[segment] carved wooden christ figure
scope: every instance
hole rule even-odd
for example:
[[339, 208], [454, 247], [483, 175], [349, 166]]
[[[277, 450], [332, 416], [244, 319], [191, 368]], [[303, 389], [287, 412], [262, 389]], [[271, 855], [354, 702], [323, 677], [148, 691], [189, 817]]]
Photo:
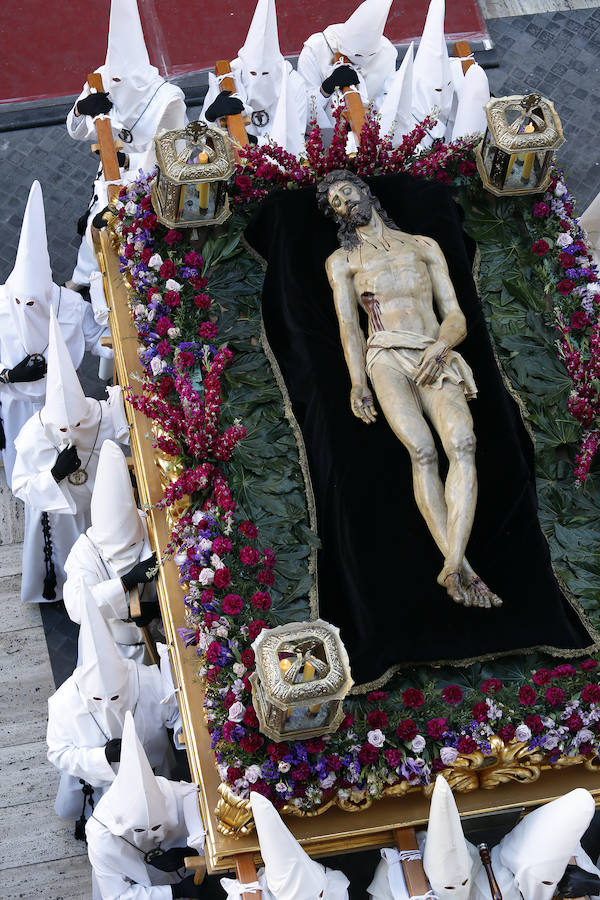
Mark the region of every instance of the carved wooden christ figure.
[[[390, 220], [366, 184], [352, 172], [330, 172], [317, 187], [319, 207], [338, 222], [340, 247], [326, 260], [326, 271], [332, 288], [344, 353], [351, 380], [350, 404], [353, 414], [367, 424], [375, 422], [377, 413], [368, 383], [369, 379], [387, 421], [411, 456], [415, 500], [445, 561], [437, 580], [457, 604], [482, 607], [500, 606], [502, 602], [475, 573], [465, 557], [476, 506], [477, 480], [475, 461], [475, 437], [468, 402], [478, 393], [470, 366], [454, 349], [466, 336], [466, 321], [459, 305], [440, 246], [431, 238], [404, 233]], [[441, 480], [432, 428], [438, 433], [449, 463], [445, 485]], [[359, 321], [359, 306], [365, 310], [368, 320], [367, 341]]]

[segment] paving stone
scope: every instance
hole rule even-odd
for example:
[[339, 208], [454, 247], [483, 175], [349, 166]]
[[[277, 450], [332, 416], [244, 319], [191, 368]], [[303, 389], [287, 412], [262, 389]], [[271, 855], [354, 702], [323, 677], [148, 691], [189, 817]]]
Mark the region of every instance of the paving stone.
[[31, 803], [33, 795], [36, 801], [46, 800], [49, 806], [53, 805], [57, 790], [59, 777], [57, 771], [47, 760], [47, 746], [45, 741], [0, 748], [0, 809]]
[[2, 874], [2, 884], [0, 888], [0, 900], [38, 900], [42, 897], [46, 900], [91, 900], [91, 869], [87, 856], [80, 855], [73, 858], [53, 860], [31, 865], [22, 865], [4, 870]]
[[0, 671], [0, 747], [31, 743], [45, 739], [47, 714], [47, 698], [54, 690], [50, 665], [45, 645], [43, 628], [39, 626], [0, 634], [0, 657], [2, 664]]

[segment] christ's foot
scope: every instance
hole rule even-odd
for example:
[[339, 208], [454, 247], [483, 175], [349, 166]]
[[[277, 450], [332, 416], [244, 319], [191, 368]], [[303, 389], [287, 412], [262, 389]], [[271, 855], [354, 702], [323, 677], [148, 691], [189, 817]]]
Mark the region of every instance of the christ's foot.
[[470, 599], [471, 605], [483, 608], [499, 607], [502, 606], [502, 600], [496, 594], [495, 595], [479, 576], [475, 576], [466, 587], [466, 592]]
[[460, 572], [455, 571], [447, 574], [443, 580], [444, 587], [451, 598], [457, 603], [466, 606], [472, 606], [472, 600], [468, 591], [463, 584]]

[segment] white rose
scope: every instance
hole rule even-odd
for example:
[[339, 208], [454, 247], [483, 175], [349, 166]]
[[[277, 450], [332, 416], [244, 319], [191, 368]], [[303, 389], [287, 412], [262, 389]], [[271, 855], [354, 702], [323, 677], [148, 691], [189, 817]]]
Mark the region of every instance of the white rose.
[[230, 706], [228, 713], [228, 717], [230, 721], [238, 723], [241, 722], [245, 714], [246, 708], [240, 701], [236, 701]]
[[153, 268], [157, 270], [162, 266], [163, 261], [161, 256], [157, 252], [150, 257], [148, 263], [148, 267]]
[[174, 560], [177, 566], [182, 566], [187, 560], [187, 552], [184, 550], [182, 550], [177, 552], [174, 556]]
[[232, 667], [235, 674], [240, 677], [244, 675], [246, 671], [246, 667], [241, 663], [235, 662]]
[[587, 285], [587, 289], [588, 293], [595, 294], [596, 294], [600, 293], [600, 282], [595, 282], [597, 283], [590, 283]]
[[456, 760], [458, 756], [458, 752], [455, 748], [449, 747], [445, 747], [441, 749], [440, 756], [442, 763], [446, 766], [453, 765]]
[[223, 625], [219, 625], [216, 629], [216, 636], [224, 638], [228, 637], [229, 631], [227, 627]]
[[594, 737], [593, 733], [590, 729], [586, 728], [582, 728], [576, 735], [576, 739], [578, 743], [584, 743], [593, 741]]
[[156, 313], [154, 309], [148, 309], [147, 314], [147, 318], [149, 322], [153, 321], [155, 317]]
[[194, 525], [198, 525], [198, 524], [204, 517], [204, 512], [200, 510], [198, 510], [193, 514], [192, 519], [192, 521]]
[[218, 767], [219, 774], [222, 781], [226, 781], [227, 779], [228, 770], [228, 766], [223, 764], [219, 764]]
[[426, 740], [422, 735], [418, 735], [412, 740], [411, 745], [412, 749], [415, 753], [419, 753], [426, 747]]
[[260, 766], [254, 764], [248, 767], [247, 767], [244, 774], [246, 779], [251, 783], [255, 783], [260, 778], [261, 772]]
[[138, 252], [142, 251], [144, 249], [145, 245], [144, 241], [140, 240], [138, 240], [134, 242], [134, 249]]
[[549, 734], [544, 737], [543, 744], [544, 748], [549, 750], [553, 749], [557, 746], [559, 742], [559, 737], [555, 734]]
[[210, 558], [211, 565], [216, 569], [224, 568], [224, 564], [220, 558], [217, 554], [212, 554]]
[[167, 330], [167, 336], [172, 339], [174, 339], [178, 337], [180, 333], [180, 329], [177, 327], [172, 327]]
[[164, 361], [160, 357], [156, 356], [151, 360], [150, 364], [153, 375], [156, 376], [162, 372], [166, 365]]
[[531, 729], [523, 723], [516, 728], [515, 733], [515, 739], [520, 742], [528, 742], [531, 738]]
[[177, 292], [181, 290], [181, 284], [172, 279], [168, 279], [166, 282], [165, 287], [167, 291], [177, 291]]
[[333, 786], [336, 779], [336, 776], [334, 772], [330, 772], [327, 776], [320, 781], [320, 785], [322, 789], [327, 789]]
[[138, 316], [139, 316], [143, 315], [145, 311], [145, 307], [141, 304], [139, 304], [134, 307], [134, 314]]
[[207, 586], [213, 583], [214, 579], [214, 571], [210, 568], [206, 567], [201, 570], [198, 580], [202, 585]]
[[291, 764], [288, 762], [281, 760], [278, 764], [278, 770], [282, 773], [286, 774], [285, 773], [289, 772], [290, 768], [291, 768]]
[[132, 216], [136, 214], [137, 210], [137, 206], [133, 201], [129, 201], [125, 206], [125, 213]]
[[564, 248], [568, 246], [572, 243], [572, 238], [570, 234], [566, 232], [563, 232], [558, 234], [556, 238], [556, 245], [561, 248]]
[[566, 185], [562, 182], [558, 181], [555, 188], [554, 192], [555, 196], [559, 197], [563, 196], [567, 193], [567, 189]]
[[383, 745], [386, 739], [384, 733], [379, 729], [375, 729], [368, 732], [367, 737], [367, 741], [373, 746], [379, 748]]
[[[199, 546], [202, 551], [206, 551], [212, 549], [212, 541], [203, 537], [199, 542]], [[203, 514], [198, 511], [194, 515], [193, 520], [195, 525], [203, 518]], [[194, 521], [195, 517], [197, 521]]]

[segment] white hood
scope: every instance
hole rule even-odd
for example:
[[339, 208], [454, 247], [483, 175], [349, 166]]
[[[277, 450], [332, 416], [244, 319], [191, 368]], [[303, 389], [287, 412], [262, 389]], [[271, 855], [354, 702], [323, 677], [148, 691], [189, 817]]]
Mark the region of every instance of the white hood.
[[91, 592], [84, 579], [80, 578], [78, 588], [82, 596], [79, 648], [81, 663], [74, 671], [73, 677], [85, 706], [92, 714], [108, 738], [121, 737], [126, 711], [134, 706], [137, 700], [137, 675], [134, 662], [123, 659], [117, 650], [114, 640]]
[[277, 20], [274, 0], [258, 0], [251, 24], [244, 44], [237, 54], [242, 66], [242, 78], [246, 94], [246, 101], [255, 110], [268, 110], [276, 104], [279, 97], [284, 61], [279, 45]]
[[151, 98], [153, 93], [164, 80], [156, 68], [150, 64], [136, 0], [112, 0], [110, 14], [108, 44], [105, 64], [99, 70], [102, 75], [104, 89], [109, 93], [115, 109], [110, 116], [123, 125], [131, 127]]
[[176, 797], [167, 779], [154, 775], [144, 750], [137, 736], [132, 714], [128, 711], [125, 715], [119, 769], [114, 781], [96, 808], [97, 817], [113, 834], [122, 836], [145, 852], [159, 845], [178, 825], [179, 819]]
[[450, 62], [446, 46], [444, 29], [445, 9], [445, 0], [431, 0], [429, 7], [423, 32], [414, 60], [413, 77], [413, 103], [415, 114], [420, 120], [428, 115], [434, 106], [438, 107], [440, 121], [445, 126], [452, 104], [454, 89]]
[[260, 846], [261, 853], [265, 866], [265, 874], [269, 890], [279, 900], [316, 900], [327, 887], [327, 879], [324, 866], [311, 859], [302, 848], [285, 825], [274, 806], [259, 793], [251, 791], [250, 800]]
[[423, 866], [433, 892], [440, 898], [451, 900], [468, 900], [473, 894], [476, 869], [483, 867], [476, 865], [475, 853], [465, 839], [459, 815], [451, 789], [442, 775], [438, 775], [432, 795], [426, 841], [423, 856]]
[[304, 122], [301, 118], [295, 99], [288, 85], [291, 66], [284, 64], [280, 86], [280, 94], [272, 124], [267, 127], [268, 136], [276, 143], [297, 157], [301, 156], [305, 151], [304, 132]]
[[482, 67], [474, 62], [465, 73], [459, 98], [452, 134], [452, 141], [480, 132], [485, 133], [487, 122], [484, 106], [490, 98], [490, 92], [487, 76]]
[[578, 850], [580, 840], [589, 825], [595, 810], [594, 799], [588, 791], [582, 788], [578, 788], [565, 795], [537, 809], [525, 817], [494, 849], [494, 855], [513, 874], [515, 890], [528, 900], [551, 900], [568, 863]]
[[335, 32], [337, 46], [334, 48], [342, 53], [357, 65], [368, 62], [369, 58], [375, 55], [379, 49], [391, 5], [392, 0], [364, 0], [345, 22], [330, 26], [325, 32], [327, 36], [332, 28]]
[[117, 444], [110, 440], [105, 440], [101, 448], [91, 501], [91, 525], [86, 534], [98, 549], [104, 559], [118, 575], [122, 575], [130, 570], [139, 559], [145, 540], [145, 534], [133, 493], [129, 471], [125, 457]]
[[21, 342], [27, 354], [42, 353], [46, 350], [48, 344], [49, 320], [54, 291], [47, 242], [43, 196], [40, 184], [36, 179], [31, 186], [22, 224], [15, 263], [5, 285], [13, 320]]
[[412, 113], [413, 75], [414, 41], [407, 50], [400, 67], [397, 71], [390, 86], [380, 109], [380, 136], [387, 136], [394, 129], [391, 135], [392, 141], [396, 147], [400, 143], [403, 135], [407, 134], [412, 130], [416, 123]]
[[82, 448], [93, 446], [100, 415], [98, 402], [90, 398], [86, 398], [84, 394], [53, 310], [50, 315], [47, 376], [45, 404], [41, 413], [41, 419], [46, 436], [57, 448], [62, 449], [70, 443]]

